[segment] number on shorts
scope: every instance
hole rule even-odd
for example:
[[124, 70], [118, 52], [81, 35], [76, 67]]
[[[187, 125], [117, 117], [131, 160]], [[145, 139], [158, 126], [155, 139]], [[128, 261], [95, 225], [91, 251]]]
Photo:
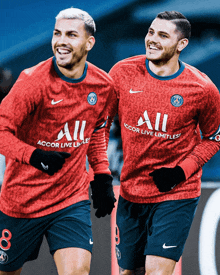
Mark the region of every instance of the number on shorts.
[[117, 246], [120, 242], [119, 229], [117, 225], [116, 224], [115, 230], [116, 228], [116, 230], [115, 234], [116, 232], [115, 237], [116, 244]]
[[[7, 229], [4, 229], [2, 232], [2, 237], [0, 239], [0, 248], [3, 250], [9, 250], [11, 246], [11, 242], [10, 241], [12, 237], [12, 233]], [[6, 246], [3, 245], [6, 243]]]

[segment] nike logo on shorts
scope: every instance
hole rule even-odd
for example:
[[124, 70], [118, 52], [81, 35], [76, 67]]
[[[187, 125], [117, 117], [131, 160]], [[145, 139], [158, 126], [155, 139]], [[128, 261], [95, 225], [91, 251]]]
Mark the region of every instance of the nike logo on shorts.
[[163, 246], [163, 250], [164, 249], [174, 248], [178, 246], [167, 246], [164, 242]]

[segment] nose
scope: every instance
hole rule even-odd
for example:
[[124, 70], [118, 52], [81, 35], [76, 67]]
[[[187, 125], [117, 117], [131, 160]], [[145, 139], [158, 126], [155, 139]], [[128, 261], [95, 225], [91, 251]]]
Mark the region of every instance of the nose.
[[156, 44], [157, 43], [159, 42], [158, 36], [154, 34], [155, 35], [153, 35], [147, 40], [149, 41]]
[[62, 45], [63, 44], [67, 45], [65, 44], [67, 44], [66, 37], [63, 33], [62, 35], [60, 35], [57, 41], [58, 43]]

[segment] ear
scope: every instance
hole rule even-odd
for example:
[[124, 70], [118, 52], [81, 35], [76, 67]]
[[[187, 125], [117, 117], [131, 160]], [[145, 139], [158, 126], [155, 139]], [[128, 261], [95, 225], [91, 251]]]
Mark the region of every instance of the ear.
[[94, 36], [89, 36], [87, 40], [86, 46], [86, 50], [89, 51], [92, 49], [95, 43], [95, 39]]
[[186, 38], [184, 38], [178, 41], [177, 49], [180, 53], [183, 49], [185, 49], [189, 42], [190, 41]]

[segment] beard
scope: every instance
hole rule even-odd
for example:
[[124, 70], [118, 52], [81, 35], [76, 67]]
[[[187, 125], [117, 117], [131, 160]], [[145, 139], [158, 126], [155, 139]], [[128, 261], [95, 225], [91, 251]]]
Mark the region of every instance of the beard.
[[75, 52], [71, 51], [71, 55], [69, 56], [62, 55], [64, 56], [62, 56], [55, 54], [56, 58], [57, 65], [68, 70], [71, 70], [75, 65], [80, 63], [81, 61], [87, 54], [88, 53], [85, 48], [85, 45], [81, 47], [79, 52]]
[[146, 52], [146, 58], [150, 61], [156, 65], [161, 65], [165, 64], [176, 54], [177, 50], [177, 44], [175, 44], [175, 45], [167, 50], [166, 50], [162, 53], [159, 55], [155, 57], [152, 54], [148, 53], [148, 49]]

